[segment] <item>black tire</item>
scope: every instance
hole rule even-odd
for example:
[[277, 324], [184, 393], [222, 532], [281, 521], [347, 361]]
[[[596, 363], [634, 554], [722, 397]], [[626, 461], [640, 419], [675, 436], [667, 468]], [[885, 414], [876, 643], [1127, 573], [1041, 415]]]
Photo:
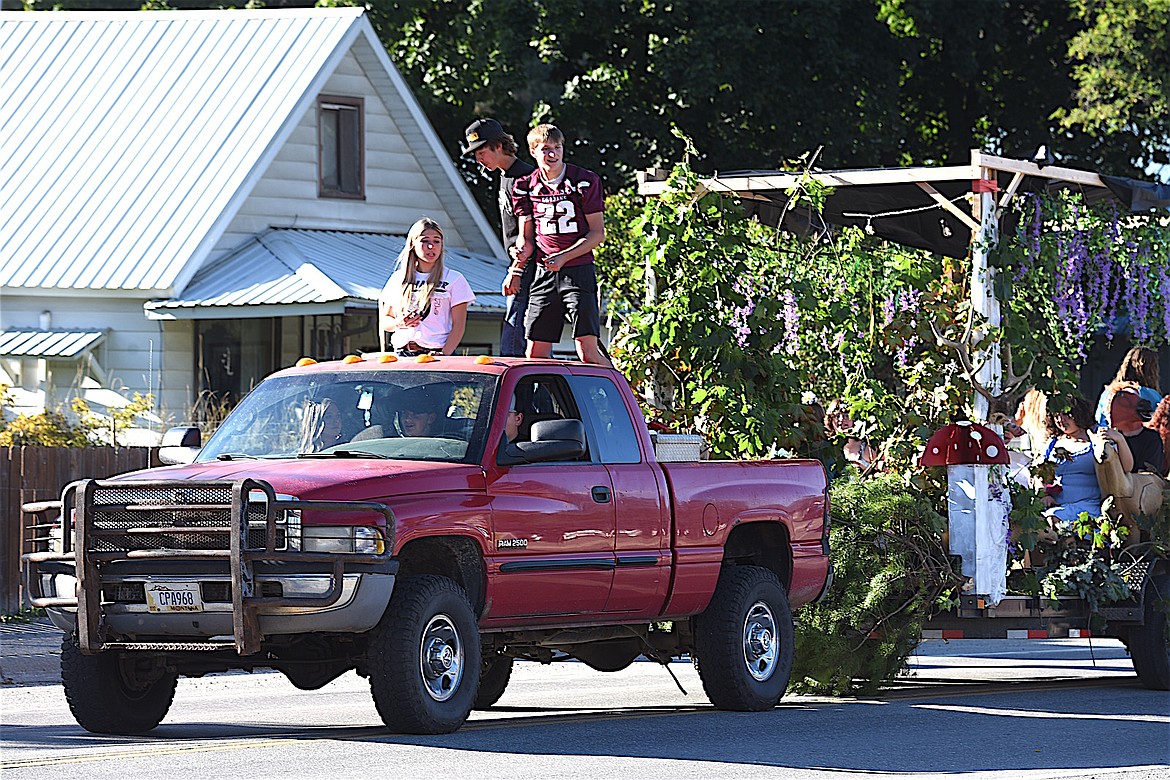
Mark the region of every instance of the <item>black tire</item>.
[[1143, 625], [1130, 627], [1128, 645], [1132, 660], [1140, 682], [1149, 690], [1170, 690], [1170, 627], [1167, 620], [1167, 610], [1170, 606], [1170, 575], [1162, 574], [1152, 578], [1146, 587], [1143, 599]]
[[444, 734], [457, 730], [469, 716], [479, 686], [480, 674], [480, 639], [476, 618], [465, 593], [456, 583], [445, 577], [425, 575], [400, 578], [396, 583], [391, 601], [378, 626], [371, 632], [367, 649], [367, 665], [374, 702], [383, 721], [394, 733], [417, 734]]
[[64, 690], [69, 707], [78, 724], [88, 731], [101, 734], [142, 734], [156, 728], [168, 712], [176, 690], [177, 676], [171, 672], [149, 678], [142, 674], [139, 667], [142, 660], [127, 652], [108, 651], [95, 655], [82, 654], [75, 635], [67, 635], [62, 641], [61, 668]]
[[787, 687], [793, 664], [794, 624], [786, 592], [773, 572], [762, 567], [725, 565], [708, 608], [696, 618], [695, 654], [703, 688], [711, 702], [719, 709], [738, 711], [764, 711], [776, 706]]
[[474, 702], [473, 709], [482, 710], [489, 708], [495, 704], [503, 694], [509, 682], [513, 667], [514, 659], [507, 656], [495, 655], [489, 657], [485, 657], [482, 663], [480, 680], [478, 692]]

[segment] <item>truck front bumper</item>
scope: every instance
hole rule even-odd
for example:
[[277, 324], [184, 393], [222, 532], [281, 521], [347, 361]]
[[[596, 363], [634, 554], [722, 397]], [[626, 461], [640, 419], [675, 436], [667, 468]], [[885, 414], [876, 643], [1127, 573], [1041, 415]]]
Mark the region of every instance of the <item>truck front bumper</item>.
[[[81, 650], [91, 654], [107, 649], [220, 649], [232, 646], [240, 656], [257, 653], [266, 634], [365, 631], [378, 622], [392, 591], [398, 563], [392, 559], [396, 525], [390, 509], [381, 503], [282, 500], [267, 482], [242, 478], [233, 482], [81, 480], [65, 488], [60, 507], [62, 525], [73, 532], [62, 535], [63, 550], [42, 550], [22, 556], [29, 603], [50, 610], [59, 626], [71, 631], [74, 618]], [[377, 552], [304, 552], [289, 545], [291, 526], [285, 521], [291, 513], [371, 513], [381, 517], [386, 536]], [[177, 603], [159, 598], [158, 593], [183, 595]], [[186, 547], [180, 540], [198, 540]]]
[[[152, 580], [174, 584], [195, 583], [204, 592], [222, 592], [230, 586], [230, 579], [222, 576], [187, 575], [171, 577], [126, 577], [107, 580], [107, 590], [129, 599], [103, 604], [103, 619], [107, 635], [140, 638], [182, 637], [213, 642], [234, 642], [232, 602], [203, 600], [200, 610], [168, 613], [152, 612], [143, 597], [138, 596]], [[395, 574], [351, 573], [343, 576], [340, 596], [336, 603], [323, 607], [295, 606], [275, 606], [256, 610], [261, 635], [321, 633], [362, 633], [376, 626], [393, 591]], [[257, 577], [259, 592], [279, 592], [288, 599], [319, 598], [330, 590], [330, 575], [281, 575]], [[40, 593], [55, 603], [59, 597], [71, 598], [77, 591], [77, 578], [70, 573], [45, 573], [40, 573]], [[78, 623], [76, 607], [51, 607], [46, 610], [53, 623], [64, 632], [72, 632]]]

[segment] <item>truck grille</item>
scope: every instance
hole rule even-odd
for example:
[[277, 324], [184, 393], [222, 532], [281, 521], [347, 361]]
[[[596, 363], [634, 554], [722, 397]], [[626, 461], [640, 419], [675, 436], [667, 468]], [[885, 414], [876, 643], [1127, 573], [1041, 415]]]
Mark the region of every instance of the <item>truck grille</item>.
[[[95, 489], [91, 506], [93, 529], [99, 532], [90, 540], [90, 549], [96, 552], [122, 552], [134, 550], [225, 550], [230, 548], [232, 490], [230, 485], [189, 487], [122, 487], [103, 486]], [[264, 549], [266, 545], [265, 505], [262, 500], [248, 505], [249, 529], [245, 545], [251, 549]], [[287, 550], [287, 531], [282, 517], [278, 517], [274, 550]]]

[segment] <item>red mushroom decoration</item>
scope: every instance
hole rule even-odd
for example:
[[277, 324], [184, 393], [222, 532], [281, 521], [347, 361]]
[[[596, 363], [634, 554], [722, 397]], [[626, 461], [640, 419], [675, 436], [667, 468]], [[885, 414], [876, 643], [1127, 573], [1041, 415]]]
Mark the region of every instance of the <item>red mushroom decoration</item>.
[[1009, 456], [1006, 446], [1000, 435], [990, 428], [968, 421], [962, 421], [944, 426], [930, 438], [920, 459], [920, 464], [926, 466], [969, 464], [1009, 464]]

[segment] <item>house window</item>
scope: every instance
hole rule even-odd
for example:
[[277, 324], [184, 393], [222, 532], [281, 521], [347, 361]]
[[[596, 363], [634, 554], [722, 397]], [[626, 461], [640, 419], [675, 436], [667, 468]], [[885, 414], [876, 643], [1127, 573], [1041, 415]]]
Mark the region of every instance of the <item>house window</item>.
[[322, 96], [318, 98], [319, 180], [319, 197], [364, 198], [364, 104], [362, 99], [331, 96]]

